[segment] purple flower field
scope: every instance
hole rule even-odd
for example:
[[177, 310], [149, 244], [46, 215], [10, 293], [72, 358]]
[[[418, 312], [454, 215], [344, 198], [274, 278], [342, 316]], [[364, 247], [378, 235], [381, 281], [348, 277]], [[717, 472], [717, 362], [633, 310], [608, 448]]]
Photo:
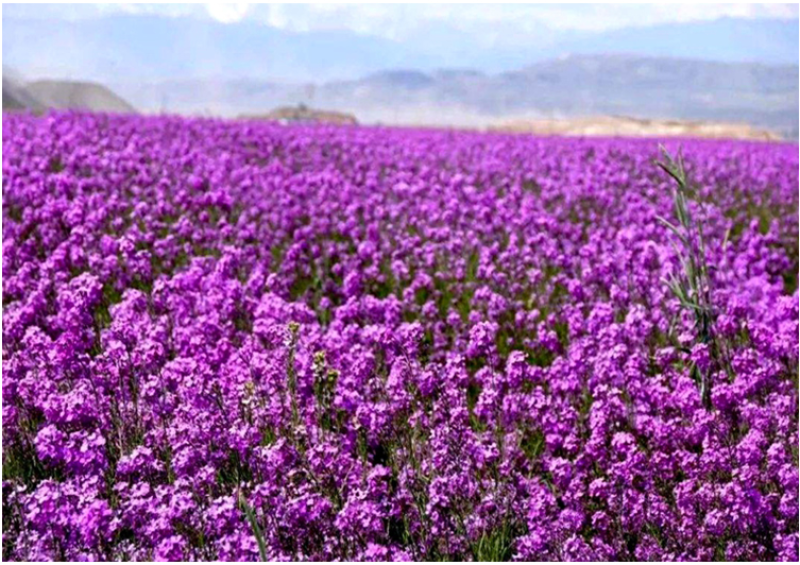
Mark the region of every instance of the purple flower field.
[[672, 158], [683, 153], [687, 182], [677, 164], [666, 163], [654, 140], [567, 139], [455, 132], [58, 113], [3, 116], [3, 305], [2, 324], [3, 556], [5, 560], [798, 560], [798, 150], [796, 145], [682, 140], [665, 143]]

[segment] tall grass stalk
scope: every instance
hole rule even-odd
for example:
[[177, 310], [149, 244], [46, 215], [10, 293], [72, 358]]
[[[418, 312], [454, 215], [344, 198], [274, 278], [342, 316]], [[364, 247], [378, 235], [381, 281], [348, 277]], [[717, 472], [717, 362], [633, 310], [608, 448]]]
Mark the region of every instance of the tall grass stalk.
[[663, 160], [657, 163], [675, 182], [673, 196], [674, 222], [659, 216], [657, 219], [674, 234], [681, 244], [675, 248], [683, 269], [678, 273], [671, 273], [665, 281], [672, 294], [676, 297], [683, 308], [691, 312], [695, 322], [695, 341], [708, 346], [712, 364], [708, 370], [702, 370], [692, 361], [691, 374], [698, 384], [704, 405], [710, 408], [710, 372], [724, 368], [730, 375], [730, 368], [725, 361], [725, 345], [718, 337], [714, 330], [716, 315], [712, 301], [712, 286], [706, 254], [706, 248], [701, 224], [694, 220], [688, 203], [694, 199], [694, 194], [686, 173], [681, 152], [674, 160], [663, 146], [660, 146]]

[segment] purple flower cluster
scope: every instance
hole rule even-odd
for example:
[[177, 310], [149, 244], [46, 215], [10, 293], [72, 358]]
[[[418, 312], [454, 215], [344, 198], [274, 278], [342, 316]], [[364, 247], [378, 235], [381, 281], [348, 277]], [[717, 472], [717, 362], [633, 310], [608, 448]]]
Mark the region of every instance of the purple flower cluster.
[[657, 220], [672, 215], [672, 180], [656, 167], [657, 143], [651, 140], [543, 139], [520, 136], [353, 127], [295, 126], [163, 117], [127, 117], [65, 113], [42, 116], [3, 116], [3, 315], [3, 555], [7, 560], [478, 560], [798, 560], [798, 155], [796, 145], [681, 141], [692, 188], [691, 212], [703, 231], [716, 339], [724, 341], [724, 351], [698, 337], [695, 319], [663, 282], [683, 269], [675, 236]]

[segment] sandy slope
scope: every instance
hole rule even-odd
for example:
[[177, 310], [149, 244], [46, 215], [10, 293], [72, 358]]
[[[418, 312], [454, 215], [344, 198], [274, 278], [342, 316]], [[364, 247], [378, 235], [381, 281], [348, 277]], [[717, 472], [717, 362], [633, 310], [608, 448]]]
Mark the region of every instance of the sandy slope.
[[780, 136], [768, 130], [756, 128], [747, 124], [737, 123], [693, 121], [641, 119], [617, 116], [592, 117], [558, 120], [553, 119], [541, 120], [514, 120], [486, 128], [492, 131], [497, 131], [546, 135], [585, 136], [654, 137], [689, 137], [764, 140], [780, 140]]

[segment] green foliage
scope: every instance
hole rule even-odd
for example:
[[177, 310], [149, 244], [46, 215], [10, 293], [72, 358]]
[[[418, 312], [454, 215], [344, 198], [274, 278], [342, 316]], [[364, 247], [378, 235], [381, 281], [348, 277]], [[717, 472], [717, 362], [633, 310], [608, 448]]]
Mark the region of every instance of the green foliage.
[[537, 428], [532, 430], [526, 430], [520, 441], [520, 448], [526, 456], [531, 462], [535, 461], [544, 451], [545, 443], [544, 435], [540, 429]]
[[264, 537], [260, 527], [257, 522], [254, 510], [246, 501], [240, 491], [239, 496], [239, 504], [245, 515], [256, 539], [259, 551], [259, 558], [261, 562], [267, 562], [268, 559]]
[[295, 359], [299, 335], [299, 324], [295, 322], [289, 322], [288, 327], [290, 333], [289, 350], [287, 365], [287, 379], [288, 393], [290, 397], [292, 419], [291, 424], [292, 435], [294, 430], [298, 428], [300, 421], [297, 397], [297, 371], [295, 365]]
[[510, 519], [506, 519], [502, 525], [482, 534], [480, 538], [472, 545], [472, 551], [474, 560], [480, 562], [493, 562], [510, 561], [513, 555], [514, 541], [518, 534], [516, 526]]
[[339, 371], [327, 367], [324, 351], [318, 351], [314, 357], [313, 374], [314, 372], [314, 393], [317, 405], [318, 413], [318, 418], [320, 426], [324, 431], [331, 431], [334, 427], [334, 418], [331, 412], [332, 404], [335, 394], [336, 386], [339, 375]]

